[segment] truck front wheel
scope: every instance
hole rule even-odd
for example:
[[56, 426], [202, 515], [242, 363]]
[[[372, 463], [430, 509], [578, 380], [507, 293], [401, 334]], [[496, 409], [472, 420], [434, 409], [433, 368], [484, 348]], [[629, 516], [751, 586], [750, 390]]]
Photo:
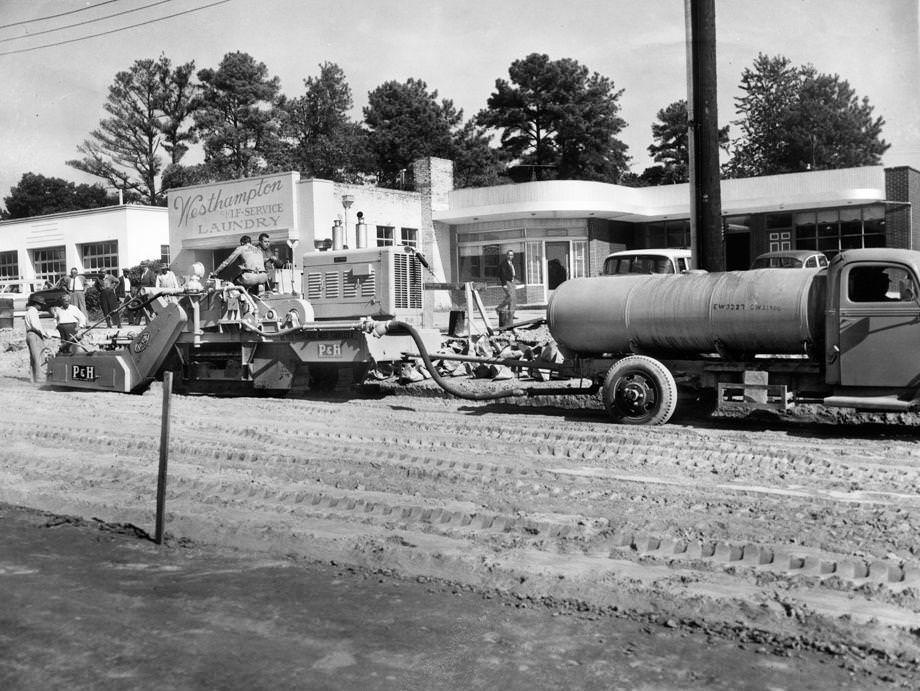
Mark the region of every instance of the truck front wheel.
[[635, 355], [626, 357], [614, 363], [607, 372], [602, 388], [602, 396], [607, 413], [616, 423], [639, 425], [652, 425], [663, 424], [668, 421], [674, 412], [677, 401], [677, 386], [671, 373], [661, 362], [646, 356]]

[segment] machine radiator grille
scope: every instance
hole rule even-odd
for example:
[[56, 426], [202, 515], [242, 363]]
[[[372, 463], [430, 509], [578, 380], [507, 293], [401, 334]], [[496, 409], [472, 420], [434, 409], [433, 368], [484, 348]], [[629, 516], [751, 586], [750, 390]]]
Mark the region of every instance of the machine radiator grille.
[[317, 300], [322, 297], [323, 291], [323, 277], [321, 273], [317, 272], [311, 272], [307, 274], [307, 300]]
[[394, 304], [396, 308], [420, 309], [422, 304], [421, 271], [419, 263], [407, 254], [393, 254], [394, 264]]
[[341, 272], [338, 271], [324, 272], [324, 292], [323, 297], [327, 298], [338, 298], [340, 295]]
[[343, 298], [348, 299], [353, 299], [359, 296], [371, 298], [375, 297], [375, 275], [372, 270], [368, 275], [356, 275], [352, 273], [346, 274], [343, 278]]
[[361, 287], [361, 297], [373, 298], [376, 294], [376, 274], [372, 269], [370, 273], [365, 279]]

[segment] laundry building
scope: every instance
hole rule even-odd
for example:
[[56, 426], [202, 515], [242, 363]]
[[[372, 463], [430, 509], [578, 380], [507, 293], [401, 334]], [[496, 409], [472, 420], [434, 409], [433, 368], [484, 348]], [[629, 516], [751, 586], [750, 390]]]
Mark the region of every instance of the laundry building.
[[129, 204], [89, 210], [74, 211], [0, 222], [0, 286], [9, 287], [24, 284], [19, 290], [28, 291], [31, 285], [55, 282], [73, 268], [81, 272], [118, 272], [120, 268], [134, 266], [145, 260], [170, 261], [168, 218], [165, 208]]

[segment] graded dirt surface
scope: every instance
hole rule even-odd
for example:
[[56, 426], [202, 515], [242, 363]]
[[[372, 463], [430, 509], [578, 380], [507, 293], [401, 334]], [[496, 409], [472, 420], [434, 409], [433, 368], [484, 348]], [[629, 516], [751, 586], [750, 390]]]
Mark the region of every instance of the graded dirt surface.
[[[444, 397], [425, 385], [318, 399], [172, 396], [166, 529], [172, 539], [235, 549], [267, 559], [335, 563], [410, 579], [426, 579], [479, 593], [496, 592], [535, 608], [554, 608], [655, 623], [781, 653], [831, 654], [866, 685], [888, 681], [911, 687], [920, 661], [920, 543], [916, 538], [920, 505], [920, 423], [910, 417], [868, 421], [845, 415], [834, 421], [798, 418], [724, 419], [684, 415], [659, 428], [610, 425], [596, 406], [566, 399], [525, 400], [519, 404], [479, 403]], [[162, 389], [155, 383], [144, 396], [40, 389], [27, 382], [24, 350], [0, 353], [0, 407], [7, 412], [0, 427], [0, 502], [111, 523], [153, 528]], [[836, 688], [829, 677], [807, 679], [817, 687]]]
[[389, 573], [254, 554], [175, 540], [158, 547], [128, 528], [0, 505], [0, 577], [5, 601], [0, 617], [0, 687], [7, 689], [193, 689], [198, 688], [421, 689], [625, 689], [648, 688], [715, 689], [882, 689], [903, 678], [903, 670], [875, 666], [872, 674], [856, 668], [840, 656], [742, 643], [698, 629], [583, 611], [562, 603], [536, 603], [507, 591], [485, 591], [422, 577], [407, 580]]

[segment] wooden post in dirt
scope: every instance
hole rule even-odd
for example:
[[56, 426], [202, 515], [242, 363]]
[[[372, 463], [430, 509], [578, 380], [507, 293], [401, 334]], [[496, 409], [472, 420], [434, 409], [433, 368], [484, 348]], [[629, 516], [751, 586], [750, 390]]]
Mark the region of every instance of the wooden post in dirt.
[[156, 523], [154, 540], [156, 544], [162, 544], [165, 503], [169, 439], [171, 394], [173, 373], [168, 371], [163, 374], [163, 397], [161, 419], [161, 430], [156, 502]]

